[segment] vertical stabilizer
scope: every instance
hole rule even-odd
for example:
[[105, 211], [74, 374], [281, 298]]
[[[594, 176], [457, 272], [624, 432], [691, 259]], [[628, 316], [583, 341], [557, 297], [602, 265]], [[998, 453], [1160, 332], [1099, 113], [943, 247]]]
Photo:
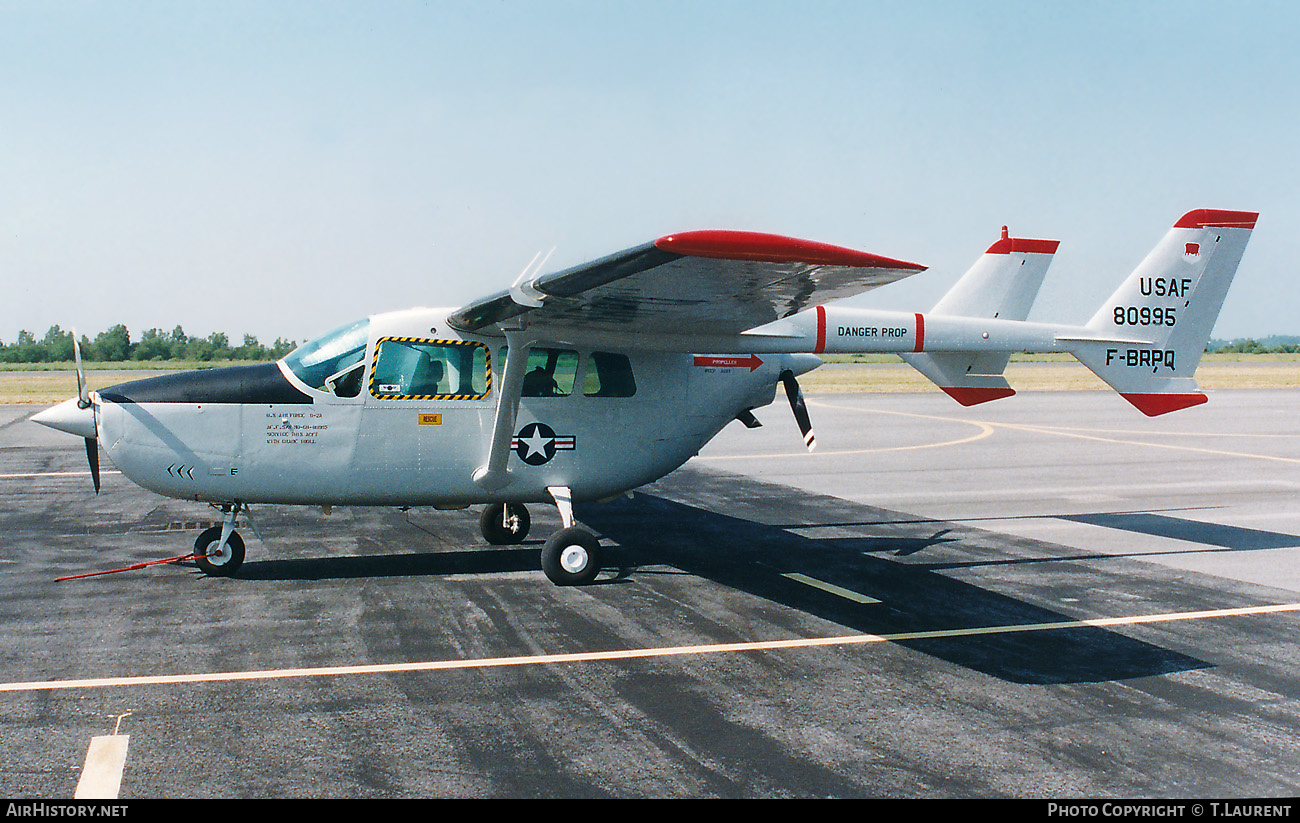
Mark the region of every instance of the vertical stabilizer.
[[1078, 359], [1146, 415], [1153, 416], [1203, 403], [1208, 399], [1197, 386], [1193, 377], [1259, 214], [1252, 212], [1200, 209], [1186, 213], [1088, 322], [1087, 328], [1102, 340], [1079, 340], [1072, 350]]
[[[1056, 240], [1011, 238], [1005, 225], [999, 238], [940, 300], [931, 311], [930, 315], [1012, 320], [1026, 320], [1059, 244]], [[960, 403], [968, 406], [1010, 396], [1015, 393], [1002, 375], [1011, 355], [1003, 352], [928, 352], [903, 354], [902, 358]]]

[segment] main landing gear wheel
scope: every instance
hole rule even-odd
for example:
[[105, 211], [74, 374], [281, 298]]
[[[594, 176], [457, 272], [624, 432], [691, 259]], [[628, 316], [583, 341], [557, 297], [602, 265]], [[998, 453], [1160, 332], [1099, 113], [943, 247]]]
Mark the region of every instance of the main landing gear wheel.
[[526, 537], [530, 528], [530, 516], [525, 505], [513, 503], [507, 504], [496, 503], [487, 505], [481, 514], [480, 525], [482, 534], [489, 543], [496, 545], [508, 545], [521, 543]]
[[555, 585], [584, 585], [593, 581], [600, 570], [600, 544], [596, 537], [584, 529], [574, 526], [560, 530], [550, 537], [544, 545], [541, 555], [542, 570]]
[[202, 532], [195, 542], [196, 563], [206, 575], [229, 577], [234, 575], [242, 563], [245, 555], [244, 543], [238, 533], [232, 531], [223, 550], [218, 553], [217, 549], [221, 538], [222, 526], [214, 526]]

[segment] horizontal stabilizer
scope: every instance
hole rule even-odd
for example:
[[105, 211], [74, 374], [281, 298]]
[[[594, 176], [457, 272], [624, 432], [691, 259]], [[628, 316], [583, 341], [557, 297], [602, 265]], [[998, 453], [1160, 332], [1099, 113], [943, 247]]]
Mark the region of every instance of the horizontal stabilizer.
[[[955, 400], [966, 407], [1011, 396], [1015, 393], [1001, 373], [1009, 359], [1009, 354], [995, 352], [980, 354], [958, 353], [902, 353], [901, 357]], [[976, 373], [972, 368], [981, 361], [989, 361], [989, 368], [997, 367], [995, 372]]]

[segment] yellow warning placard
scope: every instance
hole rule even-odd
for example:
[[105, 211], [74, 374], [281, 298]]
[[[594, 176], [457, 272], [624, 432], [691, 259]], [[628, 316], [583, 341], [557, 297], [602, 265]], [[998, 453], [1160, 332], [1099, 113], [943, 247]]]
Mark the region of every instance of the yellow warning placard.
[[442, 425], [442, 414], [420, 413], [418, 421], [420, 425]]

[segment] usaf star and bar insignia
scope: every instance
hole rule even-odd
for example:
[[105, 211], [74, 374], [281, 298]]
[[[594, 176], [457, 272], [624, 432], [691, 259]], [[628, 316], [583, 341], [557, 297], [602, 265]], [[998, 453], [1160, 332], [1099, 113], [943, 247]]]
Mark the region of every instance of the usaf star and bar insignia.
[[576, 435], [557, 435], [553, 429], [543, 423], [535, 422], [524, 426], [512, 440], [511, 446], [521, 460], [530, 465], [537, 466], [547, 463], [554, 457], [557, 451], [575, 450], [576, 444]]

